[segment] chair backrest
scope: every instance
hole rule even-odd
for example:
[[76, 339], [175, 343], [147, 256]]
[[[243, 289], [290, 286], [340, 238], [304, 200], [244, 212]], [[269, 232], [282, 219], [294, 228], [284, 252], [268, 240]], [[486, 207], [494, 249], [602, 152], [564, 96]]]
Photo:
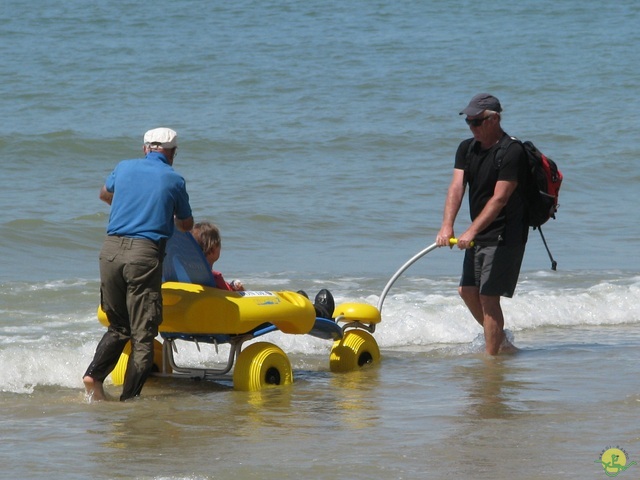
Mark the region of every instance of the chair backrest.
[[193, 237], [189, 232], [181, 232], [175, 228], [173, 236], [168, 239], [166, 246], [166, 255], [163, 264], [163, 281], [170, 281], [196, 284], [213, 287], [215, 286], [215, 281], [213, 275], [202, 250]]

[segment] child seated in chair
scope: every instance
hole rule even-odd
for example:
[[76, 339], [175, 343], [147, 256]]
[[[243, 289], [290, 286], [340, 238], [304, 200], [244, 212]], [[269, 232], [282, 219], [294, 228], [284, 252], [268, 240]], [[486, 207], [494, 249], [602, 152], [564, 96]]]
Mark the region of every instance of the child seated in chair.
[[[215, 286], [220, 289], [232, 291], [245, 291], [243, 284], [237, 280], [227, 283], [220, 272], [213, 270], [214, 263], [220, 258], [221, 250], [221, 239], [220, 232], [217, 226], [207, 221], [194, 223], [191, 233], [198, 244], [204, 253], [208, 264], [212, 271], [215, 281]], [[326, 289], [321, 289], [315, 297], [314, 305], [317, 317], [331, 319], [335, 308], [335, 304], [334, 299], [330, 291]], [[300, 289], [299, 293], [308, 298], [305, 292]]]
[[213, 270], [214, 263], [220, 258], [221, 250], [221, 238], [219, 230], [217, 226], [209, 222], [201, 222], [195, 223], [191, 232], [194, 238], [203, 251], [208, 264], [212, 271], [216, 287], [224, 290], [233, 291], [244, 291], [245, 289], [243, 285], [240, 281], [236, 280], [231, 281], [230, 283], [226, 282], [220, 271]]

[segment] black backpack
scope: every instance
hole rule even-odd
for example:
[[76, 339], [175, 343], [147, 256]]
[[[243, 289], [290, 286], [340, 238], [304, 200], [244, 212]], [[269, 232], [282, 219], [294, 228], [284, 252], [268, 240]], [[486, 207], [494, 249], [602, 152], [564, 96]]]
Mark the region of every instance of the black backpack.
[[[515, 137], [509, 137], [511, 141], [503, 141], [496, 151], [494, 160], [497, 169], [499, 167], [508, 147], [515, 141], [521, 144], [527, 156], [529, 171], [529, 180], [523, 189], [527, 212], [529, 225], [535, 229], [538, 229], [550, 259], [552, 271], [557, 269], [557, 263], [552, 256], [541, 228], [550, 218], [554, 219], [559, 206], [558, 202], [559, 190], [563, 180], [563, 176], [556, 163], [537, 149], [531, 141], [522, 142]], [[467, 153], [467, 160], [476, 143], [474, 139], [470, 144]]]

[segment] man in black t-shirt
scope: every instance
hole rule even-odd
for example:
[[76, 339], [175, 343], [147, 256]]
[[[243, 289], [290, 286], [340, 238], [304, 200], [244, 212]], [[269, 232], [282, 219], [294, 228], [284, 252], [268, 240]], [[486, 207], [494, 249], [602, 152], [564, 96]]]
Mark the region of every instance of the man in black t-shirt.
[[[462, 275], [458, 292], [478, 323], [483, 326], [487, 353], [492, 355], [515, 350], [506, 338], [504, 332], [504, 318], [500, 302], [501, 296], [512, 297], [517, 283], [528, 234], [528, 225], [523, 197], [518, 186], [526, 182], [527, 168], [526, 155], [520, 143], [511, 140], [501, 127], [501, 105], [496, 97], [483, 93], [474, 96], [468, 105], [460, 114], [464, 115], [474, 137], [461, 142], [456, 153], [453, 175], [446, 198], [442, 224], [435, 242], [440, 246], [450, 246], [450, 238], [455, 238], [453, 226], [463, 198], [467, 184], [469, 185], [469, 205], [472, 224], [458, 237], [457, 246], [465, 251]], [[503, 155], [496, 159], [498, 149], [505, 150]]]

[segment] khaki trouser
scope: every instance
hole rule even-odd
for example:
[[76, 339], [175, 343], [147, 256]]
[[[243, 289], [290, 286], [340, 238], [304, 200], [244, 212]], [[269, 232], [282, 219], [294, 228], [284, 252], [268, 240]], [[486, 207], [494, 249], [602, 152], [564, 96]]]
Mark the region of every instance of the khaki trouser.
[[158, 328], [162, 320], [162, 295], [161, 297], [163, 246], [148, 240], [109, 236], [105, 240], [100, 254], [101, 306], [109, 321], [108, 329], [97, 346], [94, 358], [85, 374], [101, 382], [114, 369], [127, 342], [131, 339], [131, 353], [126, 370], [121, 401], [139, 395], [153, 365], [153, 342], [158, 333]]

